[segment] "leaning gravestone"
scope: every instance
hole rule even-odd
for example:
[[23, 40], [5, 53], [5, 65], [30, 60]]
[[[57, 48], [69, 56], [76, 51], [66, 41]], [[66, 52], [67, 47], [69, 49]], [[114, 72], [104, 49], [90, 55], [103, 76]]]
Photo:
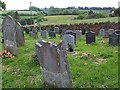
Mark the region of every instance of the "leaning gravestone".
[[[40, 56], [39, 47], [40, 49], [39, 45], [43, 45], [47, 42], [43, 40], [35, 42], [35, 55], [37, 58], [37, 59], [41, 58], [38, 56]], [[40, 63], [40, 62], [39, 61], [39, 63]]]
[[96, 43], [95, 42], [95, 32], [89, 31], [90, 32], [86, 32], [86, 44]]
[[70, 52], [74, 52], [74, 36], [69, 34], [65, 34], [67, 35], [63, 35], [63, 40], [65, 44], [66, 48], [67, 51]]
[[54, 32], [55, 30], [56, 34], [59, 34], [59, 27], [54, 27]]
[[99, 36], [101, 37], [105, 37], [105, 30], [104, 29], [100, 29], [99, 32]]
[[42, 38], [47, 38], [47, 31], [46, 30], [42, 30], [41, 33]]
[[120, 35], [116, 33], [111, 33], [113, 34], [109, 34], [109, 45], [115, 46], [119, 45]]
[[17, 50], [16, 39], [16, 24], [12, 17], [9, 15], [8, 16], [7, 15], [3, 21], [2, 25], [4, 40], [4, 49], [9, 51], [10, 52], [15, 55], [17, 54]]
[[18, 46], [20, 46], [24, 45], [25, 41], [24, 37], [24, 33], [22, 29], [21, 25], [18, 21], [16, 24], [16, 41]]
[[70, 71], [69, 69], [67, 57], [66, 52], [66, 50], [63, 42], [62, 42], [58, 45], [54, 44], [50, 42], [41, 41], [39, 44], [39, 42], [37, 43], [38, 47], [39, 57], [38, 57], [40, 65], [40, 69], [45, 82], [46, 83], [53, 86], [61, 88], [68, 88], [72, 87], [72, 83], [70, 75]]

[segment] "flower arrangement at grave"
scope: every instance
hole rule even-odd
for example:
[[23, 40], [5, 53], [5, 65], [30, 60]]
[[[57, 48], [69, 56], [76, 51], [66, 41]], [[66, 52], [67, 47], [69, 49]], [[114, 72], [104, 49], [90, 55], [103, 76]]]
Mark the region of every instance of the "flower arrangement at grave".
[[0, 53], [0, 57], [5, 58], [10, 58], [15, 57], [11, 54], [13, 53], [8, 52], [10, 51], [5, 50], [4, 51]]

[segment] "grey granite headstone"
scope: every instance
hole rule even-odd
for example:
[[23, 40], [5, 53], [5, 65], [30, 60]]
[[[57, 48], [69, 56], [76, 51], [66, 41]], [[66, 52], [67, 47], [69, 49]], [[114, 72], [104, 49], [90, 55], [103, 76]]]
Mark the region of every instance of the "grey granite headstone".
[[56, 38], [56, 32], [51, 30], [49, 32], [49, 37], [52, 38]]
[[72, 83], [70, 75], [70, 71], [69, 69], [67, 57], [66, 52], [65, 46], [63, 42], [62, 42], [58, 45], [54, 44], [50, 42], [46, 42], [42, 41], [45, 43], [41, 44], [42, 42], [38, 44], [37, 44], [39, 48], [37, 49], [39, 49], [38, 52], [40, 53], [38, 59], [39, 59], [40, 67], [41, 72], [44, 80], [45, 82], [46, 83], [53, 86], [60, 88], [70, 88], [72, 87]]
[[65, 44], [66, 48], [67, 51], [70, 52], [74, 52], [74, 36], [69, 34], [65, 34], [67, 35], [63, 35], [63, 40]]
[[114, 29], [110, 29], [108, 30], [109, 34], [115, 33], [115, 30]]
[[95, 42], [95, 32], [89, 31], [90, 32], [86, 32], [86, 44], [96, 43]]
[[31, 34], [34, 38], [38, 38], [38, 31], [37, 27], [33, 27], [32, 32], [32, 34]]
[[4, 49], [9, 51], [10, 52], [15, 55], [17, 54], [17, 50], [16, 39], [16, 24], [12, 17], [9, 15], [8, 16], [7, 15], [3, 21], [2, 25], [4, 40]]
[[77, 37], [79, 39], [82, 35], [82, 31], [80, 30], [75, 30], [76, 35], [76, 39]]
[[120, 37], [120, 35], [116, 33], [111, 33], [113, 34], [109, 34], [109, 45], [115, 46], [119, 45]]
[[54, 32], [55, 30], [56, 34], [59, 34], [59, 27], [54, 27]]
[[[36, 59], [40, 58], [40, 54], [39, 49], [40, 48], [39, 45], [43, 45], [47, 42], [43, 40], [42, 40], [40, 41], [35, 42], [35, 56], [38, 58]], [[39, 61], [39, 63], [40, 63], [40, 62]]]
[[70, 33], [69, 31], [64, 34], [69, 34], [74, 36], [74, 42], [76, 45], [76, 33], [70, 30]]
[[46, 30], [42, 30], [41, 33], [42, 38], [47, 38], [47, 31]]
[[24, 33], [20, 23], [18, 21], [16, 24], [16, 41], [18, 46], [20, 46], [24, 45], [25, 41], [24, 37]]
[[99, 36], [101, 37], [105, 37], [105, 29], [100, 29], [99, 32]]

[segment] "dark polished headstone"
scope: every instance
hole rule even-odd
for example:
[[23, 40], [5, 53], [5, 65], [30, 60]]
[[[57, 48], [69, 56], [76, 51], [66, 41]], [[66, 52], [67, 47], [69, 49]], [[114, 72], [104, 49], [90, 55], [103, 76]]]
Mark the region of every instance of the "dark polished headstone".
[[119, 45], [120, 35], [116, 33], [112, 33], [114, 34], [109, 34], [109, 45], [115, 46]]
[[90, 32], [86, 32], [86, 44], [96, 43], [95, 42], [95, 32], [89, 31]]

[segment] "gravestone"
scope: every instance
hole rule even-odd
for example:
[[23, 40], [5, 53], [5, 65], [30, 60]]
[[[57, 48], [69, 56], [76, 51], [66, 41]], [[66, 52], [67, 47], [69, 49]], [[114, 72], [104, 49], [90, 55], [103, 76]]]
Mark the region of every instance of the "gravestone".
[[41, 33], [42, 38], [47, 38], [47, 31], [46, 30], [42, 30]]
[[108, 38], [109, 36], [109, 30], [105, 30], [105, 36], [103, 37]]
[[77, 37], [79, 39], [82, 35], [82, 31], [80, 30], [75, 30], [76, 35], [76, 39]]
[[28, 34], [29, 34], [30, 31], [29, 28], [25, 27], [24, 30], [25, 28], [25, 33]]
[[[39, 45], [43, 45], [47, 42], [43, 40], [35, 42], [35, 55], [37, 58], [37, 59], [41, 58], [38, 56], [40, 56], [39, 47], [40, 49]], [[39, 63], [40, 63], [40, 62], [39, 61]]]
[[69, 34], [74, 36], [74, 42], [76, 45], [76, 33], [71, 31], [70, 32], [66, 32], [65, 34]]
[[18, 21], [16, 24], [16, 41], [18, 46], [23, 46], [25, 42], [23, 29], [22, 28], [20, 23]]
[[65, 34], [67, 35], [63, 35], [63, 40], [65, 44], [66, 48], [67, 51], [70, 52], [74, 52], [74, 36], [69, 34]]
[[46, 84], [47, 83], [49, 85], [50, 85], [60, 88], [70, 88], [72, 87], [72, 83], [70, 75], [70, 71], [69, 69], [67, 57], [66, 52], [66, 50], [63, 42], [62, 42], [58, 45], [54, 44], [50, 42], [41, 41], [40, 43], [37, 43], [38, 47], [39, 57], [38, 57], [40, 65], [40, 69], [42, 74], [42, 76]]
[[37, 24], [39, 28], [40, 31], [42, 26], [40, 23], [39, 23], [37, 23]]
[[105, 30], [104, 29], [100, 29], [99, 32], [99, 36], [101, 37], [105, 37]]
[[89, 31], [90, 32], [86, 32], [86, 44], [96, 43], [95, 42], [95, 32]]
[[33, 31], [29, 31], [29, 35], [33, 37], [34, 37], [34, 35]]
[[59, 34], [59, 27], [54, 27], [54, 32], [55, 30], [56, 34]]
[[115, 34], [116, 33], [120, 35], [120, 30], [115, 30]]
[[62, 30], [61, 34], [64, 35], [66, 31], [66, 29], [62, 29]]
[[38, 38], [38, 32], [37, 27], [33, 27], [32, 31], [33, 33], [33, 35], [31, 35], [35, 38]]
[[115, 33], [115, 30], [114, 29], [110, 29], [108, 30], [109, 34]]
[[10, 52], [14, 55], [18, 54], [17, 53], [17, 49], [16, 40], [16, 24], [12, 17], [9, 15], [8, 16], [7, 15], [3, 21], [2, 26], [3, 31], [4, 43], [4, 50], [6, 50]]
[[49, 37], [52, 38], [56, 38], [56, 32], [51, 30], [49, 32]]
[[120, 35], [116, 33], [111, 33], [113, 34], [109, 34], [109, 45], [115, 46], [119, 45]]

